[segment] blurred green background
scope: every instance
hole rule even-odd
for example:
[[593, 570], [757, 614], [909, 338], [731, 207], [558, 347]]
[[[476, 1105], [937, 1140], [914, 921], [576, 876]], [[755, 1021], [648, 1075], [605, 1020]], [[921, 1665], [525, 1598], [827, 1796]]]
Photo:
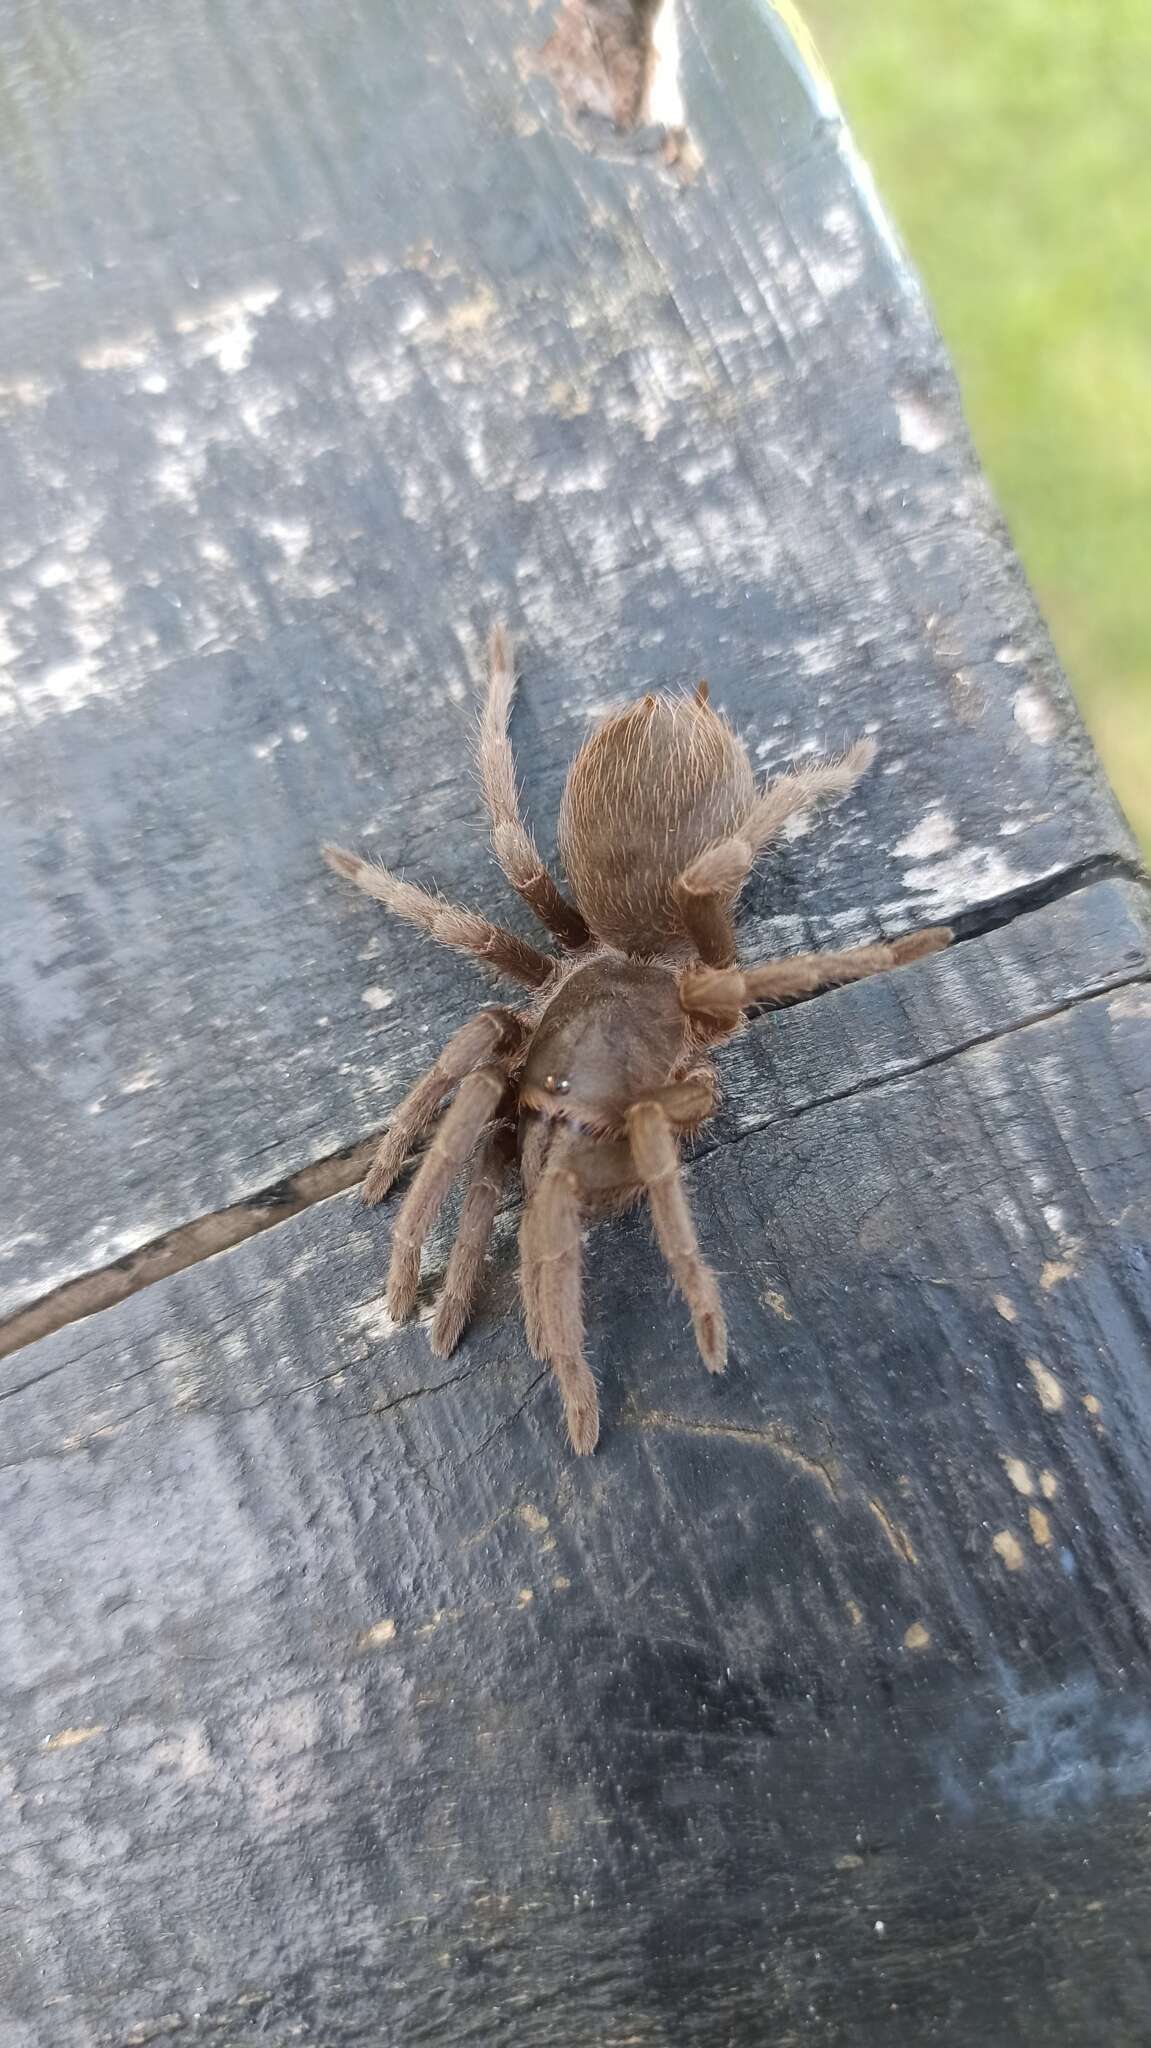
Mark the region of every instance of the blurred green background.
[[1145, 848], [1151, 851], [1151, 135], [1151, 0], [800, 0], [800, 8], [888, 208], [925, 283], [959, 374], [972, 433], [1111, 779]]

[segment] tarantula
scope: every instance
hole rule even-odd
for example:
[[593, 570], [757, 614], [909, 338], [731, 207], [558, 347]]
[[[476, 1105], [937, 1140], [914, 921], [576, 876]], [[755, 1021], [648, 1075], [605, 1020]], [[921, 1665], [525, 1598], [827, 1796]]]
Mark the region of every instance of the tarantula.
[[488, 686], [478, 732], [478, 765], [499, 867], [562, 948], [558, 958], [340, 848], [323, 849], [328, 865], [402, 918], [533, 992], [524, 1008], [487, 1007], [466, 1021], [398, 1107], [362, 1188], [364, 1202], [380, 1203], [454, 1091], [395, 1222], [387, 1292], [389, 1314], [403, 1322], [415, 1307], [423, 1242], [458, 1174], [469, 1170], [458, 1228], [429, 1331], [434, 1352], [450, 1355], [470, 1318], [505, 1179], [518, 1156], [525, 1202], [520, 1232], [520, 1282], [528, 1345], [554, 1369], [574, 1451], [591, 1453], [599, 1430], [596, 1384], [585, 1358], [581, 1292], [581, 1232], [585, 1217], [647, 1198], [662, 1254], [689, 1309], [703, 1364], [715, 1374], [726, 1367], [726, 1325], [715, 1276], [703, 1259], [681, 1176], [678, 1145], [713, 1113], [718, 1085], [708, 1053], [738, 1030], [749, 1006], [782, 1002], [903, 965], [949, 943], [945, 926], [841, 951], [797, 955], [747, 967], [737, 965], [732, 910], [757, 854], [816, 800], [850, 791], [874, 757], [872, 741], [859, 741], [840, 759], [798, 767], [758, 788], [745, 747], [701, 683], [692, 697], [645, 696], [601, 721], [569, 769], [561, 805], [558, 846], [575, 902], [560, 893], [520, 816], [508, 721], [516, 677], [507, 633], [497, 625], [490, 634]]

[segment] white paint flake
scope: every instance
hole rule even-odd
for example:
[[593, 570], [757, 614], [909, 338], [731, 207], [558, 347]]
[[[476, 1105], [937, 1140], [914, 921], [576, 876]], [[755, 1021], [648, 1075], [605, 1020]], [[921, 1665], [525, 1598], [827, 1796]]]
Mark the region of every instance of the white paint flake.
[[0, 403], [7, 402], [33, 408], [43, 403], [51, 393], [52, 387], [45, 379], [29, 374], [0, 379]]
[[894, 846], [893, 851], [896, 858], [912, 860], [926, 860], [951, 851], [956, 843], [956, 831], [953, 821], [940, 805], [931, 805], [919, 823]]
[[996, 848], [976, 846], [962, 849], [924, 866], [908, 869], [904, 875], [905, 886], [924, 900], [921, 907], [938, 912], [953, 910], [957, 904], [1007, 894], [1035, 877], [1017, 872]]
[[685, 122], [685, 109], [680, 83], [680, 48], [676, 0], [663, 0], [651, 28], [651, 64], [647, 94], [646, 115], [650, 122], [672, 129], [681, 129]]
[[260, 530], [278, 543], [289, 563], [297, 564], [312, 542], [312, 530], [308, 522], [301, 518], [272, 517], [260, 521]]
[[194, 354], [215, 360], [222, 374], [233, 375], [247, 367], [255, 340], [255, 323], [281, 296], [280, 287], [261, 282], [230, 298], [222, 298], [189, 312], [175, 322], [177, 332], [190, 337]]
[[896, 408], [902, 445], [914, 451], [926, 454], [933, 453], [946, 444], [951, 435], [949, 425], [934, 409], [917, 397], [906, 396], [896, 400]]
[[97, 345], [81, 353], [78, 360], [83, 369], [99, 372], [109, 372], [139, 369], [146, 366], [155, 352], [157, 339], [153, 332], [143, 330], [134, 336]]
[[1015, 721], [1034, 745], [1047, 746], [1058, 734], [1058, 721], [1055, 709], [1047, 695], [1034, 685], [1025, 685], [1016, 692], [1013, 701], [1013, 714]]

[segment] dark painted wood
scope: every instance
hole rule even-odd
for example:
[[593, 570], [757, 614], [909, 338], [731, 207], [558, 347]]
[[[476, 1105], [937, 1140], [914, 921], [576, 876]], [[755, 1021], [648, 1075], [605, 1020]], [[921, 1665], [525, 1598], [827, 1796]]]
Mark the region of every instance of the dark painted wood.
[[845, 136], [757, 0], [695, 0], [680, 9], [681, 92], [700, 171], [691, 184], [635, 148], [597, 154], [571, 139], [528, 55], [546, 40], [551, 8], [389, 0], [177, 6], [19, 1], [0, 24], [9, 104], [9, 172], [0, 191], [3, 439], [0, 448], [0, 609], [11, 657], [0, 707], [0, 955], [4, 984], [0, 1119], [10, 1134], [0, 1227], [0, 1307], [5, 1311], [371, 1131], [435, 1038], [477, 1001], [479, 979], [348, 900], [317, 859], [323, 837], [356, 843], [487, 908], [503, 907], [466, 752], [477, 650], [490, 616], [505, 613], [521, 634], [524, 682], [514, 730], [531, 812], [549, 843], [564, 769], [592, 709], [614, 695], [706, 675], [765, 763], [874, 729], [882, 765], [845, 812], [771, 861], [749, 897], [748, 942], [846, 941], [998, 901], [1126, 845], [964, 435], [952, 379], [922, 299], [858, 181]]
[[524, 684], [513, 722], [529, 806], [545, 844], [586, 715], [620, 693], [707, 676], [765, 764], [874, 730], [881, 764], [851, 801], [763, 864], [741, 923], [749, 954], [956, 919], [953, 952], [755, 1023], [721, 1058], [725, 1098], [689, 1169], [703, 1240], [723, 1272], [734, 1356], [725, 1381], [708, 1381], [641, 1216], [592, 1235], [587, 1299], [606, 1430], [595, 1460], [574, 1461], [515, 1314], [512, 1207], [502, 1216], [486, 1309], [452, 1362], [390, 1325], [380, 1299], [389, 1221], [339, 1197], [12, 1356], [0, 1366], [1, 2048], [508, 2043], [517, 2048], [1143, 2047], [1151, 2008], [1149, 1615], [1148, 912], [1129, 848], [970, 450], [941, 344], [828, 101], [760, 0], [684, 0], [678, 11], [685, 146], [668, 167], [650, 137], [570, 132], [538, 68], [554, 5], [226, 0], [212, 7], [17, 1], [0, 23], [7, 178], [0, 189], [0, 610], [8, 658], [0, 708], [2, 1304], [5, 1311], [363, 1136], [482, 993], [479, 979], [340, 892], [316, 846], [339, 836], [518, 922], [495, 883], [466, 752], [478, 649], [495, 613], [520, 632]]
[[[723, 1264], [734, 1360], [724, 1383], [708, 1381], [639, 1218], [592, 1235], [588, 1289], [607, 1431], [595, 1460], [574, 1461], [511, 1307], [507, 1230], [487, 1313], [455, 1362], [433, 1361], [418, 1327], [394, 1332], [378, 1301], [387, 1224], [342, 1197], [5, 1362], [0, 1518], [7, 1845], [0, 1882], [13, 1928], [0, 1968], [12, 2048], [140, 2042], [846, 2043], [1139, 2044], [1151, 1992], [1149, 1614], [1147, 921], [1115, 891], [1093, 890], [901, 976], [831, 995], [754, 1027], [743, 1071], [772, 1043], [781, 1084], [762, 1129], [731, 1129], [690, 1173], [703, 1238]], [[893, 1056], [837, 1100], [844, 1045], [883, 1041]], [[920, 1064], [906, 1071], [897, 1039], [925, 1018]], [[1068, 994], [1068, 962], [1092, 931], [1084, 952], [1082, 993]]]

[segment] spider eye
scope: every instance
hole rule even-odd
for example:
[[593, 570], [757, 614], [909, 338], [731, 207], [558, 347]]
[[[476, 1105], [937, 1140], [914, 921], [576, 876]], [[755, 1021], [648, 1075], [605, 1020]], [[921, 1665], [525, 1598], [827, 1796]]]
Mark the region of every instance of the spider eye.
[[567, 1077], [548, 1074], [544, 1079], [544, 1087], [548, 1092], [562, 1095], [570, 1092], [571, 1083]]

